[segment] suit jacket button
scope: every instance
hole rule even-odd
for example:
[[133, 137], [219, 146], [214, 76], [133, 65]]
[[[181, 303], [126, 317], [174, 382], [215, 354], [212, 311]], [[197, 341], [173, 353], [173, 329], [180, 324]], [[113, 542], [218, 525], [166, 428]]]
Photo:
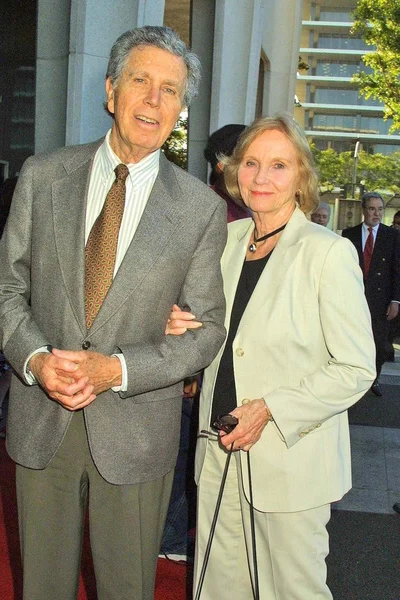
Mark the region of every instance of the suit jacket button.
[[84, 350], [88, 350], [91, 346], [91, 342], [89, 340], [85, 340], [82, 344], [82, 349]]
[[377, 276], [381, 276], [381, 273], [379, 272], [376, 273]]
[[244, 350], [241, 348], [237, 348], [235, 352], [237, 356], [242, 357], [244, 354]]

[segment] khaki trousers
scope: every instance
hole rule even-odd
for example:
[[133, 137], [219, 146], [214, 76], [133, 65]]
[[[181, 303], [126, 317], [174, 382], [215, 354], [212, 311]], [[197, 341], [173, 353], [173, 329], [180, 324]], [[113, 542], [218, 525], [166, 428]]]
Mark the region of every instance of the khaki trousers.
[[75, 413], [61, 446], [45, 470], [33, 470], [17, 465], [17, 493], [21, 546], [24, 578], [23, 595], [24, 600], [76, 600], [78, 590], [84, 523], [87, 500], [89, 500], [90, 539], [95, 572], [98, 600], [153, 600], [156, 566], [172, 483], [173, 471], [159, 480], [133, 485], [114, 485], [105, 481], [97, 471], [90, 454], [82, 410]]
[[[330, 517], [330, 504], [309, 510], [292, 513], [265, 513], [255, 510], [256, 545], [260, 594], [260, 600], [332, 600], [332, 596], [326, 584], [326, 568], [325, 559], [329, 551], [328, 536], [326, 525]], [[251, 600], [253, 596], [250, 575], [253, 569], [249, 505], [243, 493], [239, 455], [236, 451], [230, 465], [201, 596], [201, 600]], [[220, 448], [217, 441], [210, 439], [198, 489], [198, 507], [194, 586], [196, 591], [226, 458], [226, 452]]]

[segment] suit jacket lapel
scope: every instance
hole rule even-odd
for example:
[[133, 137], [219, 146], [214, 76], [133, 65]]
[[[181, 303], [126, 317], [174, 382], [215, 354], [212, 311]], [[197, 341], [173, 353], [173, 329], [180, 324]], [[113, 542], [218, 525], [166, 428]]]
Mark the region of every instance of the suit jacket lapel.
[[93, 144], [89, 144], [78, 148], [75, 156], [64, 163], [65, 175], [54, 181], [52, 185], [52, 195], [55, 243], [64, 283], [70, 303], [84, 335], [86, 331], [84, 300], [84, 268], [85, 228], [86, 201], [91, 167], [95, 153], [102, 140]]

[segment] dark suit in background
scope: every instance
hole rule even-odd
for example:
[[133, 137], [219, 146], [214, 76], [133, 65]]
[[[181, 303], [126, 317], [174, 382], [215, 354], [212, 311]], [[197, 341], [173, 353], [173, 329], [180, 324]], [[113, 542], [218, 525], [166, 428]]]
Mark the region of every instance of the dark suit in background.
[[[382, 367], [387, 357], [387, 350], [389, 323], [387, 316], [388, 308], [392, 301], [400, 301], [400, 236], [398, 231], [380, 223], [378, 229], [374, 245], [371, 263], [367, 277], [364, 277], [365, 293], [371, 315], [374, 338], [376, 349], [376, 360], [377, 378], [379, 377]], [[361, 269], [364, 271], [364, 261], [362, 245], [362, 223], [354, 227], [343, 230], [342, 235], [352, 241], [357, 250]]]

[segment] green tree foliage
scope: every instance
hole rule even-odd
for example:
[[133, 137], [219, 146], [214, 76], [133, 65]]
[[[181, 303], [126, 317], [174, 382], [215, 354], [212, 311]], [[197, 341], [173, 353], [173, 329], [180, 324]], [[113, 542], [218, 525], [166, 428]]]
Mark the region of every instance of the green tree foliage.
[[354, 13], [355, 22], [352, 31], [362, 35], [368, 45], [376, 45], [376, 51], [363, 56], [363, 62], [373, 70], [372, 74], [361, 72], [355, 75], [353, 79], [359, 85], [360, 93], [367, 98], [372, 97], [384, 102], [384, 119], [393, 118], [393, 123], [390, 129], [392, 133], [400, 129], [400, 0], [359, 0]]
[[[362, 150], [358, 156], [356, 181], [359, 185], [361, 181], [367, 191], [386, 190], [390, 193], [400, 193], [400, 152], [394, 152], [389, 155], [376, 154], [372, 155]], [[349, 184], [353, 181], [354, 167], [354, 161], [352, 152], [348, 152], [336, 153], [333, 149], [319, 150], [313, 145], [311, 146], [319, 173], [321, 191], [329, 191], [336, 187], [343, 188], [345, 184]]]
[[185, 170], [187, 169], [187, 115], [182, 114], [179, 118], [176, 126], [164, 144], [162, 149], [168, 159]]

